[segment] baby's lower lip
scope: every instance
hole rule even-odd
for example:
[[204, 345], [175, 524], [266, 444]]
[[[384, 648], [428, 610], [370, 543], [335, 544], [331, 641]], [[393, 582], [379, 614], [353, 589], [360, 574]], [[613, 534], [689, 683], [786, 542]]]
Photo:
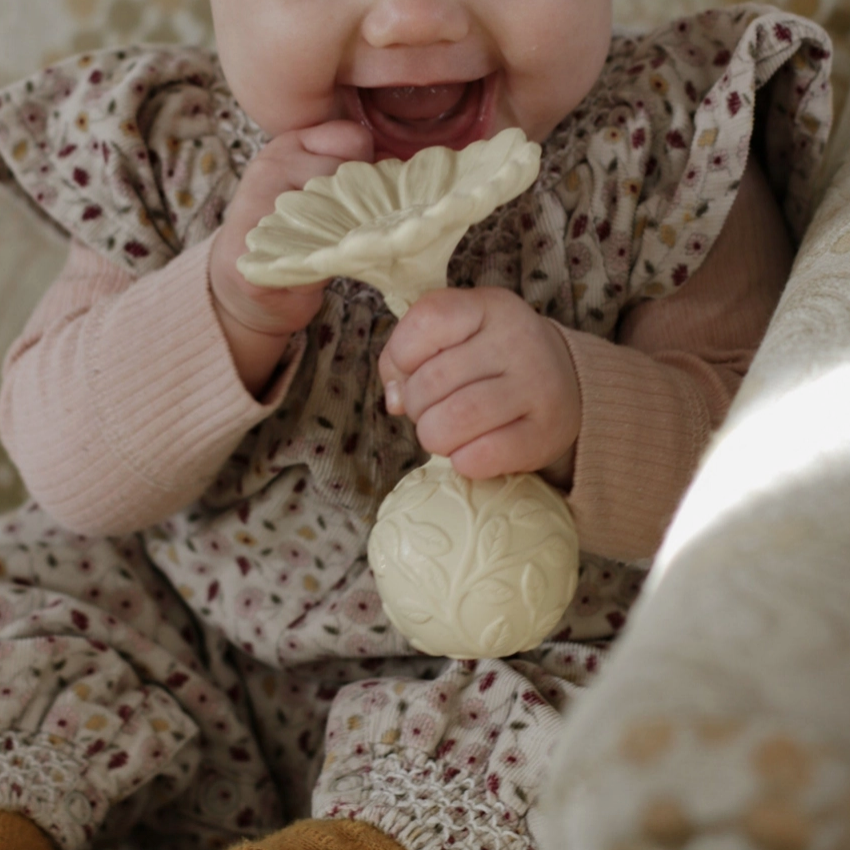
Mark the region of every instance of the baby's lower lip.
[[[370, 130], [374, 138], [377, 158], [394, 157], [405, 160], [423, 148], [438, 145], [460, 150], [473, 142], [486, 137], [492, 123], [493, 81], [492, 76], [463, 84], [462, 90], [458, 84], [432, 87], [435, 96], [442, 105], [448, 98], [452, 105], [443, 113], [430, 118], [425, 107], [420, 110], [408, 108], [399, 110], [404, 115], [412, 114], [417, 117], [400, 118], [382, 109], [381, 105], [391, 100], [386, 90], [361, 89], [351, 88], [350, 99], [355, 118]], [[449, 93], [453, 89], [459, 96], [456, 101]]]

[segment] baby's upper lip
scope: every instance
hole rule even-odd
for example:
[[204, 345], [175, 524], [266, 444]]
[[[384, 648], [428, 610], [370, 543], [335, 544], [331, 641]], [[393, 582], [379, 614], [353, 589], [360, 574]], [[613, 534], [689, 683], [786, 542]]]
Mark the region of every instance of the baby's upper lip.
[[368, 54], [354, 69], [340, 71], [339, 84], [362, 88], [382, 88], [412, 86], [433, 86], [473, 82], [489, 75], [495, 70], [484, 55], [474, 54], [459, 45], [434, 45], [424, 48], [410, 48], [402, 47], [385, 49]]

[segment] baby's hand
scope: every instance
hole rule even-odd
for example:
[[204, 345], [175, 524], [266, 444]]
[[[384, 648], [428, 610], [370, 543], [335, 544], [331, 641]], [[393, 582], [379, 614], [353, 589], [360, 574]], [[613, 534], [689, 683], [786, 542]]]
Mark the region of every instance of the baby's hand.
[[261, 287], [248, 283], [236, 268], [236, 260], [248, 251], [244, 238], [262, 217], [273, 212], [276, 197], [284, 191], [301, 188], [314, 176], [334, 174], [342, 163], [350, 160], [373, 161], [373, 138], [365, 128], [353, 122], [338, 120], [310, 128], [289, 132], [273, 139], [248, 165], [213, 244], [210, 265], [210, 281], [216, 309], [241, 375], [250, 390], [259, 392], [291, 334], [306, 327], [320, 308], [325, 281], [317, 281], [316, 285], [285, 289]]
[[567, 483], [562, 472], [571, 469], [573, 452], [581, 421], [581, 406], [577, 378], [566, 343], [555, 327], [512, 292], [494, 286], [468, 290], [448, 289], [431, 292], [419, 299], [400, 321], [382, 353], [379, 364], [390, 414], [407, 414], [417, 426], [417, 437], [428, 452], [450, 457], [456, 471], [470, 478], [485, 478], [516, 472], [557, 470], [558, 483]]

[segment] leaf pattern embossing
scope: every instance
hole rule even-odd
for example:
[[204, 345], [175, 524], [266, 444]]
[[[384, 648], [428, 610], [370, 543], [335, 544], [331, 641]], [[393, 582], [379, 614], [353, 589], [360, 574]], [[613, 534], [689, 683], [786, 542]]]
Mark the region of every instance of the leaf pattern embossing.
[[384, 577], [392, 566], [401, 562], [401, 548], [403, 536], [396, 522], [392, 520], [386, 520], [381, 526], [380, 533], [370, 540], [369, 547], [369, 556], [373, 572], [379, 577]]
[[423, 467], [411, 473], [400, 482], [380, 507], [379, 517], [389, 510], [405, 513], [413, 513], [432, 498], [439, 488], [439, 482], [429, 479]]
[[509, 647], [514, 644], [514, 629], [507, 617], [500, 617], [485, 628], [480, 637], [480, 644], [484, 657], [498, 657], [504, 655]]
[[522, 525], [528, 527], [540, 527], [545, 520], [547, 513], [546, 507], [538, 500], [531, 498], [521, 498], [512, 507], [509, 518], [511, 525]]
[[496, 605], [508, 603], [515, 598], [515, 589], [505, 582], [494, 579], [488, 579], [477, 584], [474, 589], [487, 604]]
[[504, 515], [497, 515], [486, 522], [479, 535], [477, 553], [479, 566], [494, 564], [506, 555], [509, 549], [510, 537], [510, 529], [507, 519]]
[[429, 622], [433, 619], [432, 613], [426, 609], [422, 607], [419, 601], [408, 597], [397, 600], [395, 607], [396, 614], [416, 625], [422, 625]]
[[549, 584], [542, 570], [533, 563], [529, 562], [524, 566], [521, 581], [522, 599], [527, 608], [531, 610], [539, 610], [545, 601], [547, 592], [549, 588]]
[[430, 558], [439, 558], [450, 554], [454, 548], [454, 544], [450, 537], [438, 526], [428, 522], [418, 522], [408, 517], [405, 543], [418, 554]]

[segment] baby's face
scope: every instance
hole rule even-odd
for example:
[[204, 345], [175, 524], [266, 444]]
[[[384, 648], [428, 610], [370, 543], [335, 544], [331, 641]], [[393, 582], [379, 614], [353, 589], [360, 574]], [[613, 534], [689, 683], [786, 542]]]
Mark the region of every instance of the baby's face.
[[511, 126], [521, 127], [531, 139], [541, 141], [589, 92], [605, 60], [611, 35], [611, 0], [212, 0], [219, 52], [227, 79], [244, 110], [272, 136], [344, 117], [369, 127], [379, 154], [407, 158], [423, 147], [440, 144], [457, 149]]

